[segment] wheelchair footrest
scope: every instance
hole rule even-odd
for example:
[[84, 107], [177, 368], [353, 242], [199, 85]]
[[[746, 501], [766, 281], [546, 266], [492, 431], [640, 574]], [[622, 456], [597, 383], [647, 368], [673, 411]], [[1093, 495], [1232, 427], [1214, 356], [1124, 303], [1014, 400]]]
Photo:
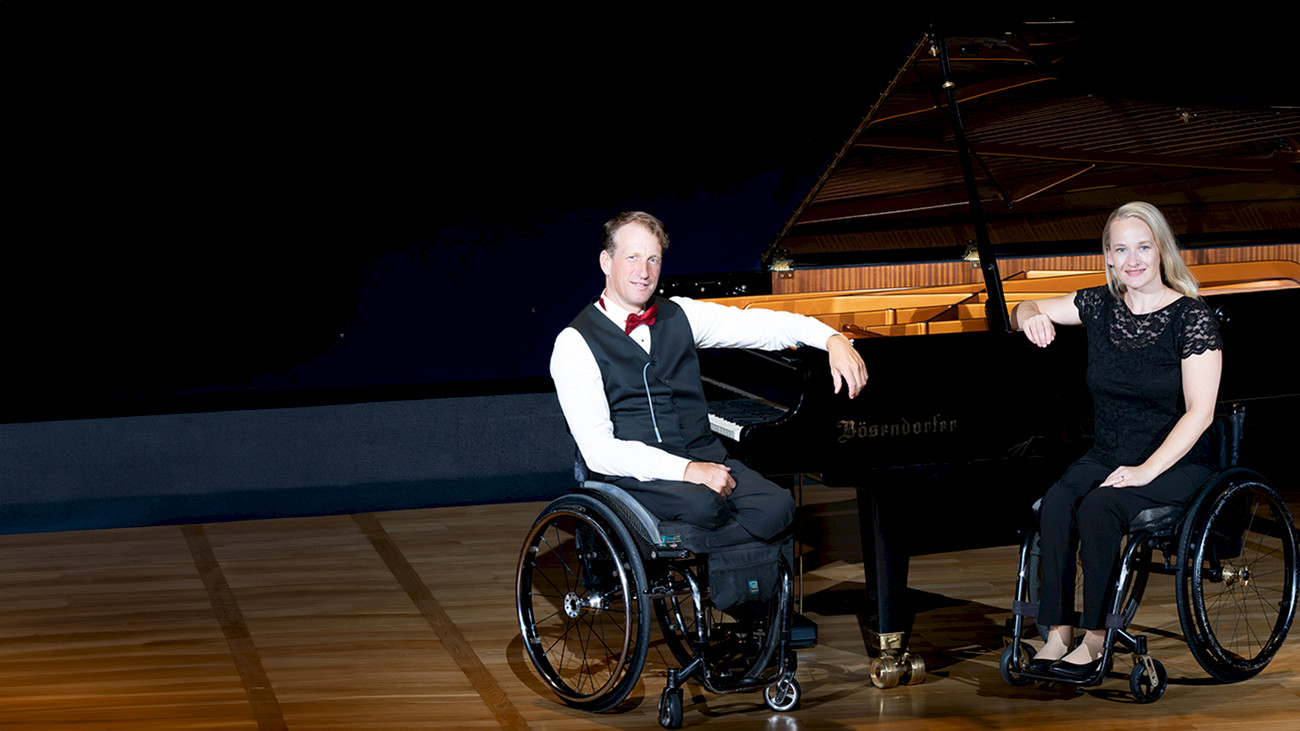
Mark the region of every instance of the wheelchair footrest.
[[816, 646], [818, 630], [816, 623], [796, 611], [792, 615], [790, 647], [798, 649]]

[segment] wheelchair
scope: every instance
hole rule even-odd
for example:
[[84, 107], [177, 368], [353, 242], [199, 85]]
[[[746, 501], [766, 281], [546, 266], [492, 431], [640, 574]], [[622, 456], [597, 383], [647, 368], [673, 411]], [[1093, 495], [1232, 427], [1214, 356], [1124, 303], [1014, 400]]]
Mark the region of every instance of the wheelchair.
[[[1244, 681], [1263, 671], [1285, 641], [1296, 612], [1298, 574], [1296, 529], [1285, 504], [1261, 474], [1236, 466], [1244, 412], [1239, 408], [1215, 421], [1221, 470], [1209, 477], [1183, 507], [1163, 506], [1144, 510], [1132, 521], [1116, 568], [1107, 608], [1105, 653], [1096, 673], [1090, 678], [1071, 680], [1029, 670], [1030, 651], [1024, 640], [1029, 622], [1036, 619], [1039, 583], [1039, 536], [1037, 528], [1027, 533], [1021, 545], [1009, 643], [1000, 656], [999, 671], [1005, 683], [1017, 686], [1043, 681], [1087, 686], [1098, 685], [1109, 671], [1119, 645], [1133, 652], [1134, 666], [1129, 677], [1131, 693], [1138, 703], [1151, 703], [1162, 697], [1168, 681], [1165, 667], [1148, 653], [1146, 637], [1128, 632], [1151, 572], [1174, 576], [1176, 600], [1181, 628], [1194, 659], [1215, 680], [1226, 683]], [[1037, 625], [1038, 634], [1045, 637], [1048, 627]], [[1158, 550], [1164, 560], [1152, 560]]]
[[680, 667], [669, 669], [658, 707], [658, 719], [664, 728], [680, 728], [683, 719], [682, 686], [694, 678], [710, 693], [762, 692], [765, 705], [777, 712], [796, 710], [801, 700], [791, 633], [793, 582], [789, 561], [781, 556], [774, 598], [727, 611], [731, 617], [713, 608], [707, 582], [706, 531], [681, 523], [659, 521], [625, 491], [608, 483], [583, 480], [573, 491], [552, 501], [542, 510], [525, 539], [518, 566], [516, 590], [517, 614], [528, 657], [543, 681], [565, 704], [591, 712], [605, 712], [621, 705], [638, 681], [647, 658], [652, 620], [658, 624], [666, 647]]

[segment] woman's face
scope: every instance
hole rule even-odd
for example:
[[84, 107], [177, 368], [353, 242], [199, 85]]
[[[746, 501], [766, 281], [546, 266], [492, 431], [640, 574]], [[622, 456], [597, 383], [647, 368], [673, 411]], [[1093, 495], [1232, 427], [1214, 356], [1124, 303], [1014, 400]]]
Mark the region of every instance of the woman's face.
[[1159, 249], [1149, 226], [1139, 218], [1122, 218], [1111, 223], [1109, 245], [1105, 255], [1107, 265], [1112, 268], [1112, 276], [1129, 289], [1141, 291], [1154, 285], [1159, 286], [1162, 281]]

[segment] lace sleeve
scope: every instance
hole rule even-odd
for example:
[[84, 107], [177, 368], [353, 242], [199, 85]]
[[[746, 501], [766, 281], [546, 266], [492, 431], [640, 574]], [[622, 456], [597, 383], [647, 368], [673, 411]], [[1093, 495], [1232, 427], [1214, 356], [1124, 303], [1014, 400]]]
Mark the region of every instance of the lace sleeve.
[[1094, 318], [1105, 296], [1109, 296], [1108, 290], [1105, 286], [1077, 290], [1074, 302], [1082, 320], [1087, 321]]
[[1218, 350], [1222, 348], [1217, 319], [1207, 305], [1200, 301], [1196, 301], [1184, 311], [1181, 333], [1180, 358], [1186, 358], [1212, 350]]

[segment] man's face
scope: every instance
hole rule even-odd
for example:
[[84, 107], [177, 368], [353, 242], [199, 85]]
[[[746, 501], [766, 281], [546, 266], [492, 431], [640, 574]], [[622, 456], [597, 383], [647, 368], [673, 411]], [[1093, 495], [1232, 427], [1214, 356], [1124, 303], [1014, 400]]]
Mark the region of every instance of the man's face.
[[606, 296], [622, 307], [633, 312], [640, 312], [656, 291], [662, 263], [662, 248], [657, 238], [641, 224], [633, 222], [623, 225], [614, 234], [615, 250], [613, 255], [603, 249], [600, 256], [601, 267], [606, 276]]

